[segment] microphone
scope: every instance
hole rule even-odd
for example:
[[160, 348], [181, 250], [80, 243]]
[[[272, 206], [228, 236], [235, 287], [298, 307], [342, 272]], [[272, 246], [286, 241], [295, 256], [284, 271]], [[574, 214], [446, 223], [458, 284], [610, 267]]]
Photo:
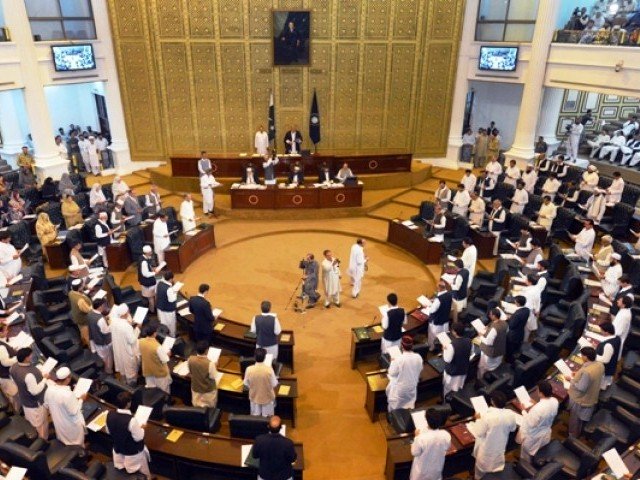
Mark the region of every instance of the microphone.
[[371, 322], [370, 324], [366, 326], [367, 328], [370, 327], [375, 324], [377, 319], [377, 315], [374, 315], [373, 318], [372, 324]]

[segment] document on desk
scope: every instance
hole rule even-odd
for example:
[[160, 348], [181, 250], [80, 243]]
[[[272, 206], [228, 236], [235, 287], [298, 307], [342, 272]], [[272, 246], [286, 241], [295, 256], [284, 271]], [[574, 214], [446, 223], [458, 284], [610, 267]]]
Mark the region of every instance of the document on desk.
[[481, 414], [485, 413], [488, 411], [489, 407], [484, 396], [480, 395], [482, 396], [471, 397], [470, 400], [474, 409], [476, 413]]
[[391, 360], [394, 360], [400, 356], [401, 354], [400, 348], [396, 345], [393, 346], [388, 348], [386, 352], [390, 356]]
[[177, 311], [179, 315], [184, 317], [190, 315], [191, 313], [190, 309], [188, 307], [184, 308], [183, 308]]
[[251, 452], [253, 445], [248, 444], [250, 445], [242, 445], [241, 448], [241, 461], [240, 466], [243, 467], [247, 467], [247, 460]]
[[101, 279], [96, 277], [97, 278], [93, 278], [88, 282], [87, 287], [90, 291], [91, 290], [99, 283]]
[[477, 318], [471, 322], [471, 324], [477, 332], [480, 335], [484, 335], [485, 332], [487, 327], [485, 326], [479, 318]]
[[425, 414], [425, 410], [421, 410], [417, 411], [411, 412], [411, 417], [414, 423], [415, 429], [419, 430], [422, 432], [429, 430], [428, 424], [426, 420]]
[[28, 347], [34, 343], [34, 339], [30, 335], [23, 331], [20, 331], [17, 336], [11, 337], [8, 341], [9, 345], [16, 350]]
[[607, 307], [599, 304], [594, 304], [592, 307], [593, 309], [602, 313], [609, 313], [610, 309], [610, 308]]
[[27, 468], [26, 468], [14, 466], [10, 468], [10, 469], [4, 478], [6, 479], [4, 480], [22, 480], [25, 476], [27, 472]]
[[151, 414], [153, 410], [152, 407], [145, 406], [143, 405], [139, 405], [134, 416], [140, 425], [146, 425]]
[[188, 304], [188, 300], [187, 299], [183, 299], [179, 301], [178, 301], [176, 305], [176, 308], [180, 309]]
[[213, 347], [209, 347], [207, 355], [207, 357], [210, 361], [215, 363], [217, 364], [220, 358], [222, 351], [220, 348]]
[[101, 299], [106, 297], [107, 293], [105, 290], [100, 289], [92, 298], [92, 300], [96, 300]]
[[509, 260], [519, 260], [519, 258], [517, 255], [513, 254], [500, 254], [500, 256], [502, 259]]
[[514, 313], [517, 309], [517, 305], [513, 303], [510, 303], [503, 301], [501, 303], [502, 309], [503, 307], [504, 312], [510, 315]]
[[185, 283], [177, 281], [174, 285], [173, 284], [172, 290], [177, 293], [181, 290]]
[[581, 337], [578, 339], [578, 343], [581, 348], [588, 347], [593, 347], [592, 343], [586, 338], [585, 337]]
[[588, 287], [600, 288], [602, 285], [601, 281], [597, 281], [593, 280], [587, 278], [583, 280], [584, 285]]
[[87, 426], [88, 429], [94, 432], [98, 432], [106, 425], [106, 421], [108, 410], [104, 410], [91, 421]]
[[518, 400], [522, 406], [526, 409], [532, 406], [532, 400], [528, 392], [524, 386], [521, 386], [513, 390]]
[[133, 319], [133, 322], [137, 325], [142, 325], [143, 322], [147, 314], [149, 309], [145, 307], [138, 306], [136, 309]]
[[9, 326], [18, 321], [22, 316], [23, 315], [18, 312], [15, 312], [5, 319], [5, 324]]
[[93, 380], [89, 378], [80, 377], [77, 382], [73, 391], [76, 398], [80, 398], [89, 392], [89, 390], [92, 384]]
[[623, 461], [621, 457], [615, 448], [610, 449], [602, 455], [603, 458], [611, 469], [613, 474], [619, 479], [626, 475], [630, 473], [628, 468]]

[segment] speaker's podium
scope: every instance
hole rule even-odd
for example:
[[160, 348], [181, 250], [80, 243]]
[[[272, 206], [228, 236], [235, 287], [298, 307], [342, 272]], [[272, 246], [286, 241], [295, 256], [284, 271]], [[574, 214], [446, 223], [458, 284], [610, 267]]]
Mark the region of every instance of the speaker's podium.
[[203, 254], [209, 250], [215, 248], [215, 238], [213, 225], [205, 224], [200, 224], [196, 229], [183, 233], [175, 240], [173, 240], [170, 246], [165, 252], [165, 259], [167, 266], [172, 272], [183, 273], [190, 264]]

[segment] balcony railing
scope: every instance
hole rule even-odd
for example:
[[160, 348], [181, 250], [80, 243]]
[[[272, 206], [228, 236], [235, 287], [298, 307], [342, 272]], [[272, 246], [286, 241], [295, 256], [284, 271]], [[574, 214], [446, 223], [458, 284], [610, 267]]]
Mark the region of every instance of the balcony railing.
[[568, 30], [566, 29], [556, 30], [553, 41], [557, 43], [579, 44], [605, 46], [619, 46], [640, 47], [640, 28], [636, 28], [630, 31], [622, 29], [617, 29], [609, 30], [603, 29], [595, 32], [582, 30]]

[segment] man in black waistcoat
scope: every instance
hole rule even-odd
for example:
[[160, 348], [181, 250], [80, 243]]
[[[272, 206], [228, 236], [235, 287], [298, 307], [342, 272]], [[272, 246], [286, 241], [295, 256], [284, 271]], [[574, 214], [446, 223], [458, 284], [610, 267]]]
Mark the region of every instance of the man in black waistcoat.
[[258, 479], [265, 480], [287, 480], [293, 478], [293, 463], [297, 460], [297, 455], [292, 441], [281, 434], [280, 435], [281, 423], [281, 419], [277, 416], [272, 416], [269, 422], [268, 429], [269, 433], [258, 436], [255, 441], [252, 451], [253, 457], [259, 460]]
[[601, 385], [601, 389], [606, 390], [612, 384], [613, 378], [616, 372], [619, 356], [622, 345], [622, 341], [620, 336], [616, 335], [615, 327], [610, 321], [600, 325], [604, 339], [598, 345], [596, 349], [596, 360], [604, 364], [604, 374]]
[[525, 336], [525, 328], [530, 315], [530, 309], [525, 307], [526, 299], [524, 296], [520, 295], [514, 298], [517, 308], [508, 320], [507, 345], [507, 351], [506, 356], [508, 361], [510, 362], [514, 360], [514, 356], [519, 353]]
[[129, 474], [139, 472], [152, 479], [148, 464], [149, 453], [144, 443], [144, 429], [147, 425], [141, 425], [130, 411], [132, 397], [129, 392], [121, 392], [117, 397], [115, 403], [118, 410], [108, 412], [106, 420], [106, 427], [113, 440], [113, 462], [116, 469], [124, 470]]
[[381, 349], [382, 353], [386, 353], [389, 348], [393, 346], [400, 346], [402, 335], [402, 327], [405, 322], [406, 315], [404, 309], [398, 306], [398, 299], [396, 293], [390, 293], [387, 297], [388, 308], [382, 316], [381, 325], [384, 331], [381, 341]]
[[265, 300], [261, 302], [261, 314], [254, 316], [250, 329], [250, 331], [256, 334], [256, 348], [264, 348], [268, 353], [273, 355], [274, 360], [278, 360], [278, 342], [281, 331], [281, 326], [276, 314], [271, 312], [271, 302]]
[[210, 303], [206, 298], [209, 292], [210, 288], [208, 284], [201, 284], [198, 291], [198, 295], [194, 296], [189, 299], [189, 309], [194, 318], [193, 329], [196, 343], [200, 341], [206, 341], [209, 345], [210, 343], [213, 331], [213, 324], [215, 320]]
[[443, 347], [443, 359], [445, 362], [445, 369], [443, 373], [443, 398], [446, 402], [446, 398], [450, 392], [455, 392], [461, 389], [464, 385], [469, 368], [472, 343], [470, 339], [464, 336], [464, 324], [456, 322], [453, 325], [451, 333], [452, 341]]
[[427, 341], [429, 345], [429, 350], [432, 351], [435, 349], [435, 342], [439, 333], [445, 332], [449, 331], [449, 319], [452, 307], [453, 298], [451, 292], [448, 290], [446, 282], [441, 279], [438, 283], [436, 296], [432, 301], [427, 311], [429, 318]]

